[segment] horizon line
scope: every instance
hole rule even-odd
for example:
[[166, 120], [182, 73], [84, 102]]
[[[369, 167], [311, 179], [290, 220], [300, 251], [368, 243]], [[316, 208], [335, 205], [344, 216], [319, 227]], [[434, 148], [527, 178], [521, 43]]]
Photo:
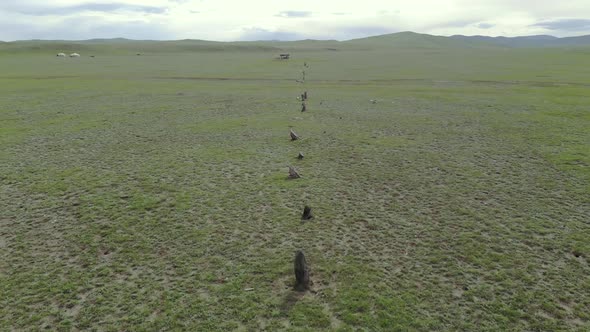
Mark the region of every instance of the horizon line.
[[363, 37], [342, 40], [334, 39], [318, 39], [310, 38], [291, 40], [263, 39], [257, 40], [234, 40], [224, 41], [201, 39], [184, 38], [180, 39], [136, 39], [124, 37], [99, 37], [84, 39], [37, 39], [39, 38], [29, 39], [10, 40], [8, 41], [0, 40], [3, 43], [8, 43], [34, 41], [48, 42], [55, 41], [80, 42], [84, 42], [96, 40], [122, 40], [133, 41], [154, 42], [197, 41], [221, 43], [257, 42], [290, 42], [313, 41], [327, 41], [344, 42], [391, 35], [406, 34], [413, 34], [447, 38], [456, 37], [474, 37], [497, 38], [506, 38], [511, 39], [516, 38], [539, 37], [548, 37], [556, 39], [561, 39], [585, 37], [590, 37], [590, 34], [561, 37], [546, 34], [534, 35], [522, 35], [510, 37], [502, 35], [491, 36], [485, 35], [470, 35], [456, 34], [445, 36], [447, 35], [438, 35], [422, 33], [411, 31], [401, 31], [376, 35], [371, 35]]

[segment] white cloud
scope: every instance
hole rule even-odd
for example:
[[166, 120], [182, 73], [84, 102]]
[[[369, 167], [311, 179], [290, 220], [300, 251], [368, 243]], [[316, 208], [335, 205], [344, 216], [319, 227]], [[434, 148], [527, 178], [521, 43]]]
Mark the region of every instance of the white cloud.
[[270, 0], [136, 0], [0, 0], [0, 40], [30, 39], [34, 38], [53, 39], [78, 39], [116, 37], [143, 39], [182, 39], [186, 38], [218, 40], [316, 38], [329, 39], [347, 39], [385, 33], [409, 30], [424, 33], [443, 35], [461, 34], [502, 35], [510, 36], [538, 34], [551, 34], [559, 36], [590, 34], [590, 27], [582, 23], [590, 18], [590, 6], [587, 0], [569, 0], [565, 2], [542, 0], [483, 0], [479, 1], [467, 0], [366, 0], [359, 2], [300, 0], [293, 2]]

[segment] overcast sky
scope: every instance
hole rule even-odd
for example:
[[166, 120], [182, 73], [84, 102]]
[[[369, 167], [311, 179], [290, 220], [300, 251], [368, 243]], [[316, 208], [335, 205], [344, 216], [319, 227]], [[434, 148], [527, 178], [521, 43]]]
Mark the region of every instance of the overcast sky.
[[251, 40], [337, 39], [343, 40], [403, 31], [412, 31], [437, 35], [462, 34], [466, 35], [511, 36], [549, 34], [561, 37], [590, 34], [590, 0], [413, 0], [409, 1], [381, 0], [348, 1], [344, 0], [299, 0], [295, 1], [261, 0], [92, 0], [85, 1], [66, 0], [0, 0], [0, 39], [5, 41], [35, 39], [80, 39], [121, 37], [135, 39], [200, 39], [224, 41]]

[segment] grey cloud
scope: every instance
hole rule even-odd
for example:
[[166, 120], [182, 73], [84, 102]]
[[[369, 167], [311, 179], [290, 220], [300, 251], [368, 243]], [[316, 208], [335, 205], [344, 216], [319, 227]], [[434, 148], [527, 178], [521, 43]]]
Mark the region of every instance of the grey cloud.
[[252, 28], [244, 29], [243, 32], [239, 38], [239, 40], [244, 41], [270, 40], [291, 41], [296, 40], [300, 40], [305, 39], [305, 36], [295, 32], [287, 31], [273, 31], [261, 28]]
[[147, 40], [169, 40], [175, 38], [174, 34], [168, 31], [167, 27], [161, 24], [141, 22], [142, 21], [128, 21], [128, 22], [113, 24], [109, 22], [102, 22], [91, 27], [86, 35], [90, 34], [94, 34], [96, 38], [106, 38], [121, 37], [130, 39]]
[[380, 25], [372, 25], [368, 24], [366, 25], [359, 24], [355, 25], [342, 25], [325, 27], [325, 32], [302, 34], [292, 33], [292, 36], [286, 36], [291, 38], [285, 39], [279, 38], [283, 36], [274, 39], [287, 40], [318, 39], [319, 40], [346, 40], [393, 33], [401, 31], [399, 29]]
[[550, 30], [580, 31], [590, 29], [590, 19], [560, 19], [558, 20], [539, 22], [530, 26], [541, 27]]
[[460, 28], [471, 27], [475, 26], [481, 22], [485, 18], [471, 18], [467, 19], [463, 19], [451, 20], [428, 25], [427, 25], [422, 28], [427, 31], [429, 30], [445, 28]]
[[35, 33], [35, 28], [27, 24], [17, 23], [4, 21], [0, 21], [0, 40], [12, 41], [16, 40], [37, 39], [41, 39], [38, 34]]
[[282, 11], [275, 15], [275, 16], [279, 17], [290, 18], [295, 18], [310, 17], [312, 14], [312, 12], [308, 11]]
[[327, 28], [331, 32], [306, 34], [290, 31], [281, 30], [277, 31], [272, 31], [261, 28], [255, 28], [245, 29], [239, 40], [247, 41], [260, 40], [272, 40], [289, 41], [309, 39], [330, 40], [345, 40], [392, 33], [400, 31], [399, 30], [377, 25], [358, 25], [354, 26], [341, 26]]
[[489, 29], [494, 27], [495, 26], [494, 24], [486, 23], [481, 23], [475, 26], [481, 29]]
[[[83, 15], [61, 20], [53, 24], [48, 24], [43, 22], [27, 23], [20, 23], [0, 22], [0, 40], [27, 40], [31, 39], [68, 40], [83, 40], [97, 38], [108, 38], [121, 37], [131, 39], [156, 39], [160, 40], [169, 39], [173, 39], [174, 35], [165, 25], [148, 22], [133, 21], [123, 22], [112, 22], [96, 16]], [[63, 28], [69, 26], [77, 27], [74, 29]]]
[[457, 20], [446, 22], [442, 24], [439, 25], [439, 27], [448, 27], [461, 28], [465, 27], [470, 26], [477, 22], [477, 20], [471, 19], [464, 19], [462, 20]]
[[32, 7], [16, 6], [13, 10], [21, 14], [37, 16], [58, 15], [67, 15], [88, 12], [104, 12], [104, 13], [121, 11], [140, 12], [151, 14], [162, 14], [167, 11], [167, 7], [161, 7], [140, 5], [136, 5], [121, 3], [85, 3], [80, 5], [68, 6], [46, 6], [42, 7], [38, 6]]
[[398, 30], [387, 27], [376, 25], [360, 25], [358, 26], [342, 27], [338, 29], [338, 39], [342, 40], [366, 37], [393, 33], [398, 31]]

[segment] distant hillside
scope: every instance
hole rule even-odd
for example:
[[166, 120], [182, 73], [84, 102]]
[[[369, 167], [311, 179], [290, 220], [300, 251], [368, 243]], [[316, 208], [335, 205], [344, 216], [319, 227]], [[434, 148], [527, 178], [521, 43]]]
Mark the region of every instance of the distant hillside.
[[37, 40], [6, 42], [0, 42], [0, 53], [37, 53], [42, 54], [63, 52], [68, 53], [75, 52], [87, 54], [134, 54], [139, 53], [144, 54], [167, 53], [232, 51], [237, 52], [261, 52], [278, 53], [296, 50], [302, 51], [325, 50], [332, 50], [342, 44], [338, 41], [330, 40], [321, 41], [317, 40], [306, 40], [285, 42], [279, 41], [221, 42], [189, 39], [172, 41], [134, 40], [117, 38], [113, 39], [94, 39], [82, 41], [47, 40]]
[[75, 52], [89, 54], [136, 54], [192, 52], [238, 51], [263, 51], [276, 52], [280, 50], [272, 46], [260, 43], [226, 43], [209, 41], [193, 40], [163, 41], [147, 41], [131, 40], [118, 38], [116, 39], [95, 39], [83, 41], [64, 41], [60, 40], [50, 41], [33, 40], [29, 41], [19, 41], [0, 44], [0, 53], [44, 53]]
[[590, 46], [590, 35], [586, 36], [560, 38], [547, 35], [526, 36], [518, 37], [500, 37], [455, 35], [450, 37], [440, 36], [436, 36], [411, 32], [400, 32], [391, 34], [369, 37], [347, 41], [347, 43], [380, 44], [385, 44], [400, 47], [423, 48], [452, 48], [495, 47], [548, 47], [581, 46], [583, 47]]
[[468, 40], [454, 39], [442, 36], [436, 36], [411, 32], [401, 32], [390, 34], [382, 35], [350, 40], [345, 42], [347, 44], [359, 44], [376, 46], [381, 45], [393, 46], [399, 48], [454, 48], [479, 47], [494, 46], [478, 40]]
[[562, 38], [546, 35], [541, 35], [517, 37], [500, 37], [478, 36], [470, 36], [454, 35], [456, 36], [447, 37], [454, 40], [458, 40], [466, 42], [476, 42], [487, 43], [491, 45], [496, 45], [508, 47], [551, 47], [574, 46], [590, 46], [590, 36], [568, 37]]
[[87, 54], [113, 54], [203, 52], [215, 52], [222, 51], [245, 52], [253, 51], [274, 53], [296, 51], [331, 50], [335, 51], [347, 49], [386, 49], [392, 47], [398, 49], [450, 49], [473, 48], [499, 48], [572, 47], [590, 47], [590, 36], [560, 38], [544, 35], [535, 36], [513, 37], [466, 36], [458, 35], [449, 37], [428, 35], [411, 32], [401, 32], [344, 41], [325, 40], [275, 41], [221, 42], [189, 39], [172, 41], [132, 40], [123, 38], [105, 39], [94, 39], [82, 41], [46, 40], [36, 40], [9, 42], [0, 42], [0, 54], [15, 53], [37, 53], [42, 54], [64, 52], [75, 52]]

